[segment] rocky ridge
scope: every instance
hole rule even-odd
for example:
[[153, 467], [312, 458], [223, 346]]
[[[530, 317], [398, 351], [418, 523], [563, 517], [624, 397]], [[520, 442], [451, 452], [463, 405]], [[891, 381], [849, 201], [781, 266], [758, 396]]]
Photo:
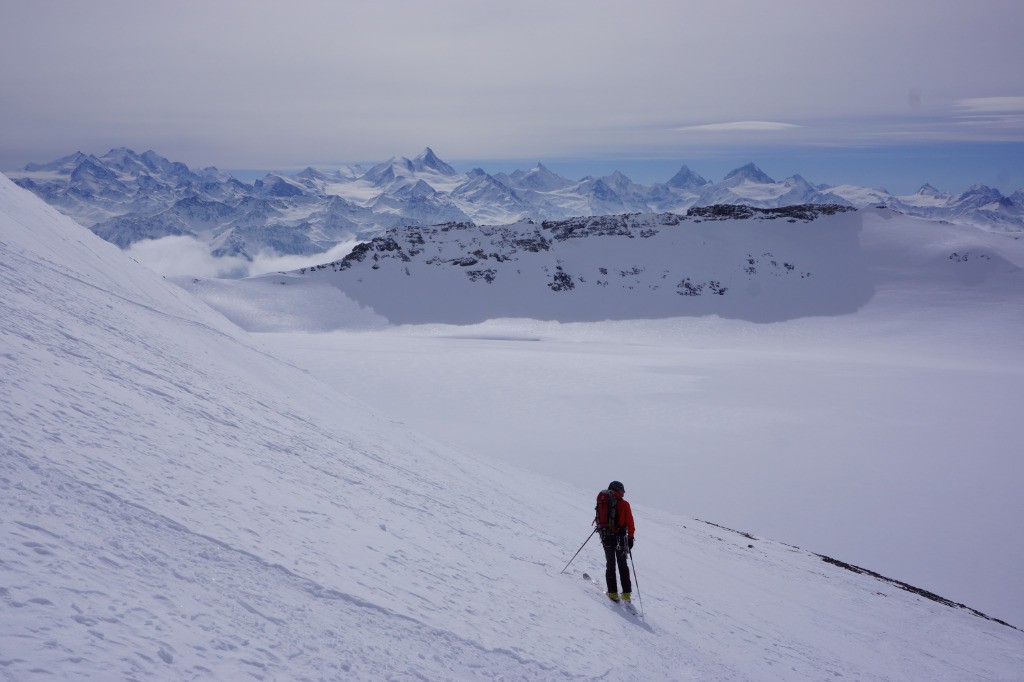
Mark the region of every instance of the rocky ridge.
[[[804, 205], [767, 209], [729, 205], [692, 208], [684, 214], [628, 214], [485, 226], [464, 222], [394, 228], [357, 246], [344, 258], [296, 271], [299, 276], [326, 276], [347, 295], [395, 323], [441, 321], [462, 323], [495, 317], [514, 316], [573, 321], [713, 313], [765, 321], [804, 315], [814, 311], [855, 309], [870, 293], [855, 256], [823, 261], [839, 249], [857, 255], [858, 210], [844, 205]], [[459, 301], [455, 307], [435, 304], [440, 300]]]

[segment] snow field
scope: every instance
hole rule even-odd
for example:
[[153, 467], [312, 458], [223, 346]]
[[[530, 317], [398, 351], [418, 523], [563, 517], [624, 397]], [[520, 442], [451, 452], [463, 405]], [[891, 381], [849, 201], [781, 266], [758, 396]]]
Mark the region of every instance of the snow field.
[[[647, 623], [627, 619], [581, 578], [558, 573], [589, 529], [593, 487], [562, 483], [417, 432], [387, 413], [348, 395], [360, 377], [308, 370], [272, 349], [267, 337], [252, 336], [0, 178], [0, 474], [0, 675], [9, 680], [60, 678], [355, 679], [816, 679], [836, 673], [861, 679], [1010, 678], [1024, 667], [1024, 641], [1020, 632], [841, 569], [787, 545], [747, 537], [647, 506], [630, 487], [640, 527], [635, 556]], [[600, 551], [591, 543], [571, 569], [600, 575]], [[406, 366], [385, 354], [377, 358], [382, 378]]]
[[[692, 245], [714, 238], [718, 248], [699, 250], [702, 278], [731, 269], [751, 240], [819, 275], [810, 289], [766, 278], [774, 291], [722, 305], [733, 315], [790, 318], [782, 325], [703, 317], [573, 324], [507, 318], [474, 325], [411, 325], [371, 329], [356, 317], [351, 331], [271, 335], [264, 340], [322, 376], [346, 381], [349, 392], [431, 435], [586, 488], [596, 477], [628, 479], [630, 490], [655, 507], [734, 525], [872, 568], [1015, 623], [1024, 621], [1018, 566], [1024, 561], [1024, 536], [1017, 521], [1024, 509], [1016, 489], [1024, 474], [1015, 444], [1024, 436], [1015, 412], [1024, 399], [1019, 341], [1024, 335], [1024, 246], [1002, 235], [875, 210], [859, 212], [856, 227], [838, 215], [834, 235], [813, 235], [822, 225], [688, 223], [648, 240], [607, 237], [569, 240], [566, 269], [586, 273], [611, 257], [596, 245], [602, 238], [626, 246], [620, 263], [673, 261], [672, 239]], [[468, 285], [463, 275], [428, 269], [375, 281], [380, 272], [360, 274], [348, 294], [387, 301], [381, 307], [400, 318], [408, 313], [457, 320], [502, 283]], [[600, 306], [599, 295], [582, 288], [553, 295], [535, 275], [520, 277], [515, 305], [540, 317], [553, 314], [547, 298], [559, 298], [561, 308]], [[325, 306], [305, 324], [322, 330], [339, 310], [324, 293]], [[653, 294], [634, 297], [637, 310], [656, 315], [665, 310]], [[247, 302], [263, 282], [242, 283], [235, 294]], [[328, 270], [315, 274], [316, 282], [350, 282]], [[278, 313], [266, 307], [261, 323], [266, 329]], [[819, 249], [793, 247], [808, 234]]]

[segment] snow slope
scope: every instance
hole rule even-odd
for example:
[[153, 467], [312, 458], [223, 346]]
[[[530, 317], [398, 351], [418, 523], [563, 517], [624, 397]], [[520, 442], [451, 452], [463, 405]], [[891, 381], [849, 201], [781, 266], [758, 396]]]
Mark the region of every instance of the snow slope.
[[[337, 335], [286, 334], [271, 341], [320, 376], [352, 382], [348, 391], [438, 438], [585, 487], [595, 467], [621, 471], [645, 502], [677, 513], [700, 516], [839, 556], [967, 603], [1014, 623], [1024, 622], [1024, 590], [1018, 569], [1024, 558], [1024, 500], [1016, 492], [1024, 473], [1016, 448], [1024, 434], [1017, 412], [1024, 396], [1020, 341], [1024, 336], [1024, 241], [989, 231], [917, 219], [884, 208], [824, 215], [811, 222], [751, 212], [718, 220], [640, 214], [476, 229], [455, 225], [395, 230], [344, 261], [298, 274], [231, 282], [201, 280], [182, 283], [248, 329], [270, 331], [339, 329]], [[382, 317], [417, 324], [390, 328]], [[525, 317], [466, 324], [500, 315]]]
[[[6, 680], [58, 678], [249, 679], [817, 679], [840, 675], [862, 679], [1012, 679], [1024, 666], [1024, 635], [1017, 630], [825, 561], [805, 551], [635, 505], [640, 526], [635, 554], [647, 622], [638, 622], [604, 600], [588, 582], [558, 572], [586, 534], [593, 493], [469, 455], [421, 434], [345, 395], [346, 380], [325, 382], [268, 352], [260, 342], [0, 177], [0, 432], [0, 539], [0, 675]], [[572, 569], [598, 572], [598, 551], [591, 544]]]

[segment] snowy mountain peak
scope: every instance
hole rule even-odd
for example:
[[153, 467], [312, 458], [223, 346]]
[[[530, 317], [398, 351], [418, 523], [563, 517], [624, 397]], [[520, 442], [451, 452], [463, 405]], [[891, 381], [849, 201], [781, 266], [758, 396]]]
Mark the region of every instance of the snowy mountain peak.
[[73, 184], [84, 181], [109, 182], [116, 182], [118, 179], [117, 175], [108, 167], [94, 157], [85, 157], [75, 168], [71, 173], [70, 180]]
[[172, 163], [170, 160], [158, 154], [152, 150], [147, 150], [139, 156], [149, 168], [156, 169], [162, 169], [170, 167]]
[[698, 174], [692, 171], [687, 165], [683, 165], [680, 169], [666, 184], [670, 187], [681, 189], [696, 189], [704, 186], [708, 184], [707, 180]]
[[371, 182], [374, 186], [385, 187], [399, 180], [412, 176], [417, 171], [412, 161], [405, 157], [393, 157], [389, 160], [371, 167], [360, 179]]
[[553, 191], [567, 187], [574, 183], [569, 180], [554, 173], [541, 163], [538, 163], [528, 171], [515, 171], [509, 177], [515, 182], [514, 186], [541, 192]]
[[724, 179], [723, 183], [746, 181], [762, 184], [773, 184], [776, 182], [753, 163], [748, 164], [734, 170], [727, 174]]
[[413, 169], [420, 172], [427, 171], [433, 171], [444, 175], [451, 176], [458, 175], [457, 171], [438, 157], [430, 147], [426, 147], [423, 152], [412, 160]]
[[929, 183], [925, 183], [920, 187], [916, 193], [918, 195], [931, 197], [948, 196], [947, 194], [937, 189]]
[[628, 194], [635, 185], [632, 180], [627, 176], [619, 171], [616, 171], [611, 174], [600, 178], [599, 182], [601, 182], [619, 194]]
[[984, 184], [977, 183], [970, 186], [961, 196], [976, 195], [983, 195], [998, 198], [1003, 198], [1003, 195], [996, 189]]
[[1024, 207], [1016, 205], [1011, 198], [1005, 196], [997, 189], [981, 184], [974, 184], [952, 202], [958, 211], [979, 211], [989, 215], [1002, 213], [1019, 216], [1024, 214]]
[[602, 178], [593, 182], [591, 189], [591, 194], [597, 199], [603, 201], [613, 201], [620, 202], [621, 198], [614, 188]]
[[414, 197], [418, 198], [429, 197], [435, 197], [438, 193], [434, 188], [423, 180], [417, 180], [416, 182], [403, 186], [396, 194], [396, 196]]
[[77, 151], [71, 154], [48, 163], [29, 163], [20, 170], [28, 172], [51, 171], [62, 171], [69, 173], [76, 167], [89, 157], [81, 151]]
[[121, 147], [110, 150], [99, 158], [108, 168], [112, 168], [124, 173], [133, 175], [150, 170], [139, 155], [132, 150], [126, 147]]
[[329, 176], [325, 173], [312, 167], [307, 167], [297, 174], [296, 177], [312, 180], [321, 181], [325, 181], [329, 179]]
[[292, 179], [278, 174], [270, 173], [263, 178], [255, 181], [254, 185], [258, 193], [268, 196], [277, 198], [301, 196], [305, 193], [304, 188]]

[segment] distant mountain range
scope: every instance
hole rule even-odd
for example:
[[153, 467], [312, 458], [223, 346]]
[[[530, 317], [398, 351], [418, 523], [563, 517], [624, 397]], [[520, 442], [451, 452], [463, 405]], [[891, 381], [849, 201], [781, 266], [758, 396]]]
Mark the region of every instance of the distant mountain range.
[[641, 186], [621, 173], [571, 180], [557, 175], [540, 163], [529, 169], [491, 175], [478, 168], [461, 174], [427, 148], [415, 158], [397, 157], [370, 167], [353, 165], [329, 170], [309, 168], [292, 175], [271, 173], [249, 185], [214, 167], [195, 170], [150, 151], [140, 154], [125, 148], [114, 149], [99, 157], [79, 152], [45, 164], [32, 164], [6, 174], [101, 237], [124, 248], [140, 240], [187, 235], [208, 244], [212, 255], [251, 258], [258, 254], [318, 254], [348, 239], [370, 239], [393, 227], [457, 222], [484, 225], [509, 224], [525, 220], [561, 220], [574, 217], [636, 213], [686, 213], [690, 208], [726, 204], [771, 208], [807, 204], [834, 204], [858, 207], [881, 205], [916, 216], [975, 225], [998, 231], [1024, 232], [1024, 188], [1007, 197], [991, 187], [976, 185], [957, 197], [926, 184], [915, 194], [897, 197], [884, 190], [848, 185], [831, 186], [811, 183], [798, 174], [777, 182], [752, 163], [728, 173], [720, 182], [711, 182], [685, 166], [666, 182]]

